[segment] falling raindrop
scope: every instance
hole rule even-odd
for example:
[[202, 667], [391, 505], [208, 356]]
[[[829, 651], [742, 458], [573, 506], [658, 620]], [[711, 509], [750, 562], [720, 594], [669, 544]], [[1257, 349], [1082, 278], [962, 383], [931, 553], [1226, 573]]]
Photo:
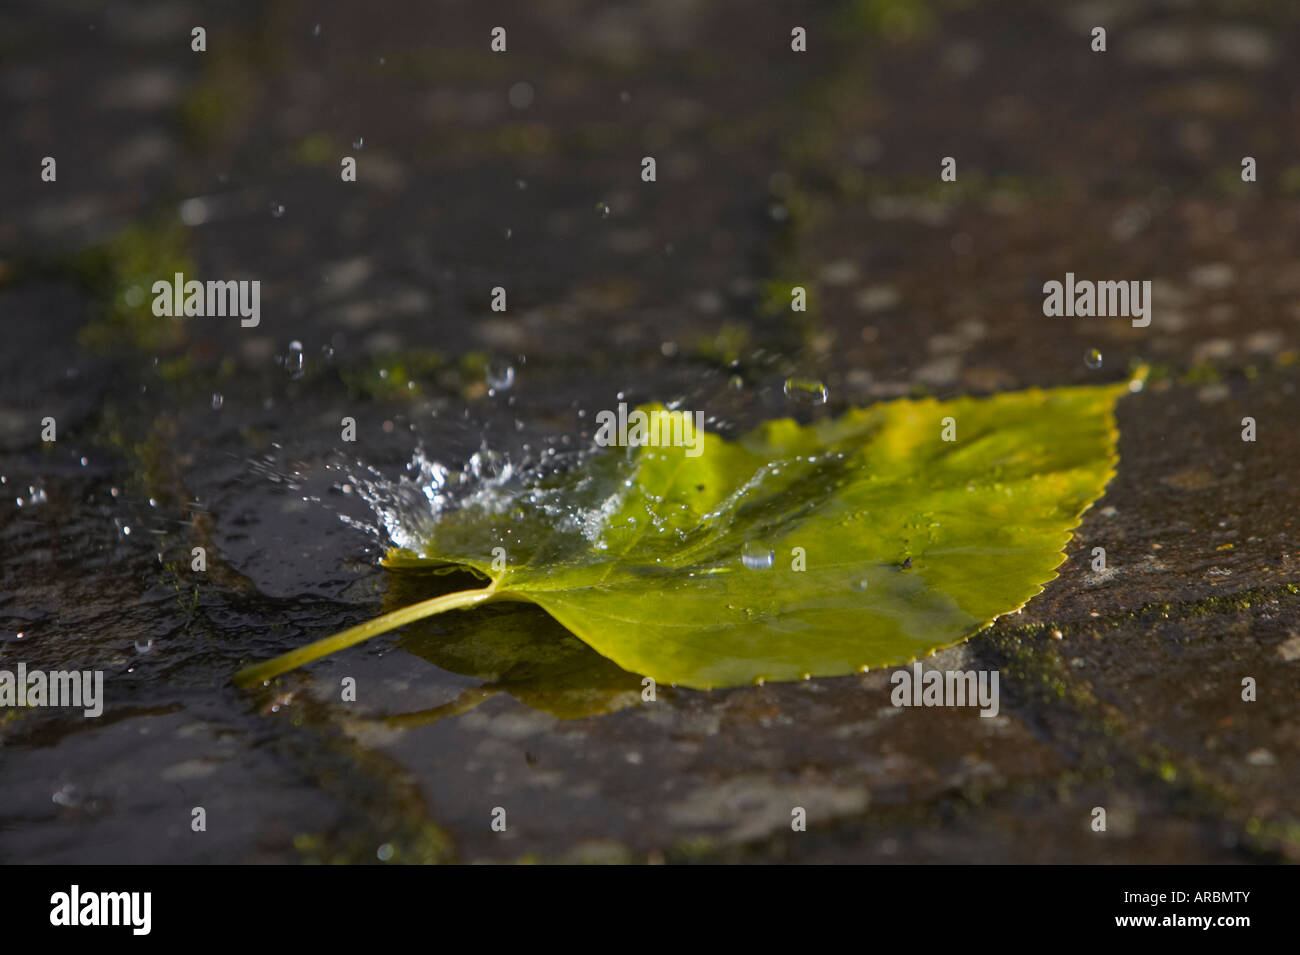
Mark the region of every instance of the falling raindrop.
[[277, 201], [272, 201], [270, 204], [270, 212], [273, 218], [280, 218], [284, 215], [285, 208], [283, 204]]
[[595, 207], [597, 214], [602, 218], [607, 218], [610, 214], [610, 208], [606, 202], [598, 202]]
[[137, 652], [144, 654], [151, 652], [155, 643], [152, 638], [136, 639], [134, 646]]
[[1088, 367], [1092, 369], [1101, 369], [1103, 362], [1103, 357], [1101, 352], [1097, 348], [1089, 349], [1085, 356], [1085, 362]]
[[302, 343], [296, 340], [290, 343], [288, 355], [284, 358], [284, 366], [291, 379], [298, 379], [302, 377], [304, 370], [304, 356]]
[[535, 94], [534, 88], [530, 83], [521, 81], [511, 86], [507, 95], [509, 104], [514, 108], [521, 110], [526, 109], [532, 104]]
[[320, 22], [313, 25], [311, 32], [311, 36], [314, 38], [320, 38], [322, 29]]
[[783, 390], [788, 404], [794, 407], [817, 406], [826, 404], [828, 397], [828, 390], [824, 383], [818, 380], [798, 378], [787, 378], [784, 383]]
[[353, 142], [352, 145], [354, 149], [360, 150], [364, 148], [364, 139], [362, 136], [358, 136]]
[[213, 411], [222, 409], [224, 402], [224, 398], [222, 394], [218, 393], [213, 393], [211, 397], [211, 407]]
[[493, 392], [508, 390], [512, 387], [515, 379], [515, 368], [509, 362], [499, 359], [493, 359], [488, 363], [485, 376], [487, 384]]
[[854, 589], [858, 591], [866, 591], [868, 588], [868, 581], [865, 579], [859, 579], [854, 585]]
[[754, 570], [763, 570], [771, 568], [774, 562], [774, 550], [754, 541], [747, 541], [742, 548], [742, 562], [747, 569]]
[[729, 380], [729, 386], [731, 390], [739, 392], [743, 390], [745, 385], [744, 378], [740, 375], [732, 375]]

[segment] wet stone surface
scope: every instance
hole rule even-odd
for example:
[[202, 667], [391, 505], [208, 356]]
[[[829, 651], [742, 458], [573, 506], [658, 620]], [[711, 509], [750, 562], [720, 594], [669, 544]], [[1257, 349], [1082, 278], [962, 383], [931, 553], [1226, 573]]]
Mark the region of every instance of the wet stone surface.
[[[0, 13], [0, 92], [8, 142], [0, 158], [0, 667], [103, 669], [108, 701], [97, 721], [52, 710], [0, 709], [0, 862], [489, 861], [1253, 862], [1300, 858], [1299, 266], [1296, 13], [1283, 4], [1105, 4], [1087, 16], [1049, 4], [839, 2], [797, 11], [810, 53], [790, 53], [791, 12], [778, 5], [689, 2], [617, 6], [570, 1], [535, 5], [403, 4], [383, 17], [348, 3], [139, 4], [99, 13], [61, 2]], [[1139, 364], [1152, 367], [1147, 386], [1120, 402], [1120, 468], [1067, 546], [1059, 577], [1022, 610], [923, 666], [1000, 671], [1001, 712], [892, 707], [888, 673], [703, 692], [665, 687], [647, 704], [639, 683], [531, 607], [479, 611], [424, 621], [245, 692], [230, 683], [235, 670], [434, 592], [436, 582], [399, 580], [380, 568], [376, 522], [356, 489], [356, 475], [401, 473], [419, 443], [431, 459], [459, 469], [485, 448], [513, 459], [585, 446], [596, 410], [677, 398], [728, 434], [792, 409], [809, 418], [887, 398], [1124, 381]], [[180, 270], [186, 277], [261, 280], [262, 320], [154, 318], [150, 284]], [[1152, 281], [1152, 320], [1044, 317], [1042, 284], [1065, 277]], [[792, 377], [826, 385], [827, 403], [795, 405], [781, 384]], [[1093, 15], [1108, 23], [1110, 51], [1088, 50]], [[488, 53], [489, 30], [506, 22], [510, 53]], [[957, 157], [957, 182], [939, 182], [940, 157]], [[190, 52], [189, 29], [204, 24], [209, 51]], [[340, 157], [356, 157], [358, 182], [340, 182]], [[341, 416], [356, 417], [357, 443], [340, 442]], [[807, 288], [808, 312], [789, 311], [793, 285]], [[38, 180], [45, 155], [58, 158], [57, 183]], [[1241, 157], [1258, 160], [1258, 182], [1240, 181]], [[640, 181], [644, 155], [657, 157], [658, 182]], [[791, 806], [807, 809], [808, 831], [791, 832]], [[192, 807], [206, 808], [208, 832], [190, 832]], [[344, 676], [360, 687], [356, 703], [338, 701]], [[493, 287], [508, 289], [508, 312], [491, 311]], [[1107, 807], [1107, 832], [1091, 830], [1094, 806]], [[57, 419], [58, 441], [39, 439], [44, 417]], [[496, 806], [508, 809], [506, 833], [489, 827]]]

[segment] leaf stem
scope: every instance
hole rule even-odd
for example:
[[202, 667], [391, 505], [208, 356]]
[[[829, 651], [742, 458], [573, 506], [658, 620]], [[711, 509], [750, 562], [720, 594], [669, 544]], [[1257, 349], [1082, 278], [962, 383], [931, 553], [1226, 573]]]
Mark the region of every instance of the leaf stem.
[[457, 592], [422, 601], [379, 616], [353, 627], [281, 655], [270, 660], [241, 669], [235, 676], [234, 681], [240, 687], [252, 686], [393, 629], [449, 610], [474, 607], [494, 598], [502, 598], [493, 585], [486, 588]]

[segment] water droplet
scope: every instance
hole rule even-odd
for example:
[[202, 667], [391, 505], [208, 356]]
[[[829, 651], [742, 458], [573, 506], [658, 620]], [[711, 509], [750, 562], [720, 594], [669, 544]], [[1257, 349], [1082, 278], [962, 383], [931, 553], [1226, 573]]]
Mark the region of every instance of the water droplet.
[[152, 638], [145, 638], [143, 639], [137, 639], [134, 644], [136, 651], [142, 654], [147, 654], [153, 650], [154, 642]]
[[394, 848], [391, 843], [386, 843], [378, 847], [376, 855], [379, 860], [385, 862], [390, 861], [394, 855]]
[[854, 589], [857, 591], [867, 591], [869, 584], [866, 579], [859, 579], [854, 585]]
[[521, 110], [526, 109], [534, 102], [535, 92], [531, 83], [520, 81], [511, 86], [507, 95], [509, 104], [514, 108]]
[[354, 149], [360, 150], [364, 148], [364, 137], [359, 136], [353, 141], [352, 145]]
[[509, 362], [498, 359], [493, 359], [487, 365], [485, 378], [489, 387], [493, 392], [508, 390], [512, 387], [515, 379], [515, 369]]
[[828, 390], [824, 383], [818, 380], [791, 377], [785, 381], [783, 390], [788, 404], [793, 407], [818, 406], [826, 404], [828, 397]]
[[605, 202], [598, 202], [595, 207], [597, 214], [602, 218], [607, 218], [610, 214], [610, 207]]
[[284, 366], [291, 379], [297, 379], [302, 377], [304, 370], [304, 356], [302, 343], [296, 340], [290, 343], [289, 351], [284, 360]]
[[731, 390], [739, 392], [743, 390], [745, 383], [743, 377], [739, 375], [733, 375], [729, 380], [729, 386]]
[[754, 570], [763, 570], [771, 568], [774, 562], [774, 551], [770, 548], [756, 542], [748, 541], [742, 546], [742, 562], [747, 569]]
[[512, 228], [507, 227], [503, 230], [504, 238], [508, 240], [512, 238], [513, 232]]
[[284, 205], [277, 201], [272, 201], [269, 206], [272, 217], [277, 219], [283, 216], [285, 209]]
[[322, 28], [320, 23], [317, 23], [312, 26], [311, 33], [312, 38], [318, 38], [321, 36]]
[[223, 407], [224, 401], [223, 395], [219, 393], [213, 393], [211, 397], [211, 406], [212, 410], [219, 410]]
[[517, 178], [515, 182], [517, 189], [521, 191], [525, 190], [527, 188], [527, 184], [525, 180], [521, 178]]
[[1085, 362], [1088, 367], [1092, 369], [1101, 369], [1103, 362], [1103, 357], [1101, 352], [1097, 348], [1089, 349], [1085, 356]]

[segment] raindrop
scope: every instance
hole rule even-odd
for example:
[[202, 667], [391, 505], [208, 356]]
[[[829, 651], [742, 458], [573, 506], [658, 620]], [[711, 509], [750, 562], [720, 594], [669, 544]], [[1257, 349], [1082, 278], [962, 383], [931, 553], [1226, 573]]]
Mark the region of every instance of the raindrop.
[[311, 32], [311, 36], [314, 38], [319, 38], [322, 30], [320, 22], [313, 25]]
[[532, 103], [535, 95], [533, 86], [527, 82], [522, 81], [512, 85], [507, 94], [509, 103], [512, 107], [520, 110], [527, 109]]
[[302, 377], [304, 370], [304, 360], [303, 347], [300, 341], [295, 340], [289, 344], [289, 353], [284, 360], [284, 366], [291, 379], [295, 380]]
[[1085, 362], [1088, 367], [1092, 369], [1101, 369], [1103, 362], [1103, 357], [1101, 352], [1097, 348], [1089, 349], [1085, 356]]
[[504, 229], [504, 238], [508, 240], [512, 238], [513, 232], [512, 228], [508, 227]]
[[280, 218], [284, 215], [285, 208], [283, 204], [277, 201], [272, 201], [270, 204], [270, 212], [273, 218]]
[[224, 398], [222, 394], [218, 393], [213, 393], [211, 397], [211, 407], [213, 411], [222, 409], [224, 402]]
[[742, 548], [742, 562], [747, 569], [754, 570], [764, 570], [772, 567], [774, 562], [774, 550], [763, 545], [752, 541], [747, 541]]
[[743, 390], [745, 383], [743, 377], [739, 375], [732, 375], [729, 380], [729, 386], [731, 390], [739, 392]]
[[487, 364], [485, 379], [488, 385], [494, 392], [508, 390], [512, 387], [515, 379], [515, 369], [509, 362], [498, 359], [494, 359]]
[[354, 149], [360, 150], [364, 148], [364, 139], [362, 136], [358, 136], [353, 142], [352, 145]]
[[803, 406], [818, 406], [826, 404], [828, 397], [828, 389], [820, 380], [797, 378], [788, 378], [784, 383], [783, 390], [788, 404], [798, 407]]
[[137, 639], [134, 644], [135, 650], [142, 654], [147, 654], [153, 650], [154, 642], [152, 638], [145, 638], [143, 639]]
[[515, 184], [518, 190], [522, 191], [526, 189], [527, 185], [526, 181], [521, 178], [517, 179], [516, 180]]
[[595, 207], [597, 214], [602, 218], [607, 218], [610, 214], [610, 208], [606, 202], [598, 202]]
[[868, 581], [865, 579], [859, 579], [854, 585], [854, 589], [858, 591], [866, 591], [868, 588]]

